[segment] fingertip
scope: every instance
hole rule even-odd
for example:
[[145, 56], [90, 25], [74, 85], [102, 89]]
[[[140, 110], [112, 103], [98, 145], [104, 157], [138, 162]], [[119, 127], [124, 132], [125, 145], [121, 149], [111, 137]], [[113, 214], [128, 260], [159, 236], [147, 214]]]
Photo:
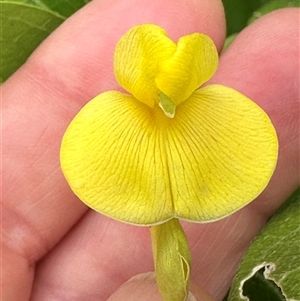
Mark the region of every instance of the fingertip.
[[210, 83], [216, 83], [231, 87], [246, 95], [264, 109], [272, 121], [277, 132], [279, 143], [279, 155], [276, 170], [268, 186], [259, 198], [259, 202], [254, 202], [250, 206], [255, 206], [256, 210], [267, 217], [299, 186], [299, 142], [299, 23], [300, 10], [296, 8], [288, 8], [275, 11], [262, 17], [242, 31], [221, 57], [219, 68], [215, 76], [211, 79]]
[[[212, 80], [224, 83], [229, 82], [238, 86], [249, 86], [249, 79], [265, 87], [266, 79], [270, 79], [268, 83], [272, 84], [279, 80], [287, 79], [281, 75], [290, 76], [290, 72], [298, 72], [299, 60], [295, 60], [299, 55], [299, 24], [300, 10], [297, 8], [286, 8], [272, 12], [259, 19], [247, 27], [240, 33], [237, 36], [221, 57], [220, 68]], [[241, 80], [240, 73], [246, 70], [248, 71], [245, 80]], [[226, 65], [231, 67], [231, 72], [223, 70]], [[261, 71], [269, 71], [268, 68], [274, 74], [266, 73]], [[257, 81], [256, 75], [263, 80]], [[226, 77], [223, 73], [227, 72]], [[283, 75], [281, 71], [285, 71]], [[282, 59], [277, 58], [282, 57]]]
[[187, 301], [214, 301], [213, 297], [205, 290], [200, 287], [193, 282], [191, 282], [190, 287], [190, 292]]
[[279, 130], [279, 138], [282, 139], [291, 134], [290, 129], [286, 125], [293, 125], [292, 134], [296, 132], [298, 128], [298, 118], [296, 118], [298, 113], [299, 89], [299, 22], [300, 10], [296, 8], [288, 8], [275, 11], [261, 18], [243, 30], [225, 52], [221, 57], [219, 68], [217, 72], [210, 82], [222, 84], [233, 88], [241, 92], [259, 104], [269, 115], [274, 123], [275, 127]]
[[232, 87], [246, 95], [260, 105], [270, 116], [278, 132], [280, 141], [292, 135], [297, 135], [298, 127], [299, 85], [299, 24], [300, 10], [297, 8], [287, 8], [278, 10], [266, 15], [243, 30], [236, 38], [232, 44], [221, 57], [219, 68], [216, 74], [210, 82], [217, 83]]
[[[156, 283], [155, 272], [150, 272], [137, 275], [130, 279], [121, 286], [107, 301], [124, 301], [122, 300], [131, 301], [141, 301], [139, 300], [148, 301], [163, 301], [158, 290]], [[205, 291], [192, 283], [190, 287], [191, 291], [189, 293], [186, 301], [214, 301], [212, 297]]]
[[155, 275], [153, 271], [149, 273], [145, 273], [137, 275], [133, 277], [126, 282], [114, 293], [109, 297], [107, 301], [124, 301], [122, 300], [131, 301], [139, 301], [142, 299], [145, 301], [155, 301], [161, 300], [156, 284]]

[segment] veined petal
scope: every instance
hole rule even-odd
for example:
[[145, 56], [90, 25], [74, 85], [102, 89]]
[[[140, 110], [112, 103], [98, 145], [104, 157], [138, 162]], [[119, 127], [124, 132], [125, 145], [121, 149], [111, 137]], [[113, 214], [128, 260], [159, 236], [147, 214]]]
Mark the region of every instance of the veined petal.
[[167, 159], [164, 148], [165, 141], [163, 134], [156, 125], [168, 119], [158, 107], [158, 120], [155, 114], [157, 110], [153, 110], [144, 104], [131, 97], [118, 92], [111, 91], [99, 95], [88, 103], [71, 122], [63, 138], [61, 149], [61, 165], [63, 172], [73, 191], [82, 201], [95, 210], [116, 219], [131, 223], [144, 225], [153, 224], [169, 219], [173, 214], [173, 208], [168, 175]]
[[218, 53], [214, 42], [207, 36], [203, 34], [195, 33], [193, 34], [181, 37], [178, 41], [176, 51], [168, 59], [160, 61], [158, 73], [155, 79], [156, 84], [160, 91], [161, 91], [171, 99], [175, 105], [177, 105], [185, 100], [200, 86], [211, 78], [217, 69], [218, 63]]
[[159, 90], [156, 85], [155, 81], [155, 77], [157, 73], [159, 62], [164, 60], [172, 55], [176, 48], [176, 44], [166, 36], [165, 32], [161, 27], [151, 24], [145, 24], [147, 25], [136, 26], [127, 32], [120, 40], [116, 47], [114, 60], [115, 76], [120, 85], [133, 95], [135, 98], [153, 108], [158, 99]]
[[244, 206], [258, 196], [266, 186], [275, 168], [278, 148], [276, 133], [267, 115], [253, 102], [235, 90], [223, 86], [211, 85], [197, 91], [185, 102], [179, 105], [175, 119], [168, 119], [159, 108], [152, 109], [133, 98], [118, 92], [107, 92], [98, 96], [87, 104], [73, 120], [64, 136], [61, 151], [61, 166], [66, 178], [76, 195], [89, 206], [98, 211], [116, 219], [135, 224], [147, 225], [160, 223], [174, 217], [200, 222], [215, 220], [230, 214]]
[[275, 168], [277, 159], [278, 145], [276, 133], [266, 113], [247, 97], [230, 88], [218, 85], [211, 85], [197, 91], [185, 102], [178, 107], [174, 122], [167, 132], [167, 148], [166, 153], [168, 160], [170, 183], [176, 215], [184, 219], [201, 222], [215, 220], [233, 213], [250, 202], [261, 193], [268, 183]]
[[188, 294], [191, 258], [186, 237], [182, 227], [177, 219], [172, 219], [163, 224], [151, 227], [150, 232], [151, 232], [153, 256], [154, 260], [157, 283], [164, 301], [185, 301]]

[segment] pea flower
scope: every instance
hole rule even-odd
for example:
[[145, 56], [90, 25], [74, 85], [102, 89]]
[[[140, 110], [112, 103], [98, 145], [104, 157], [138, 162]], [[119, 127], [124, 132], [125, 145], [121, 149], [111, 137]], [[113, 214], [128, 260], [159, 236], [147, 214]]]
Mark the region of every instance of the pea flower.
[[[128, 93], [116, 91], [107, 91], [97, 96], [84, 106], [70, 124], [63, 138], [61, 149], [61, 167], [68, 182], [75, 194], [85, 203], [98, 212], [124, 222], [141, 225], [150, 225], [153, 242], [153, 250], [158, 280], [164, 300], [184, 300], [187, 294], [186, 286], [172, 296], [172, 279], [178, 282], [179, 277], [184, 284], [188, 284], [190, 259], [183, 231], [177, 219], [201, 222], [217, 220], [234, 212], [246, 205], [259, 195], [268, 183], [276, 165], [278, 148], [276, 133], [266, 113], [252, 101], [245, 96], [231, 88], [219, 85], [200, 87], [214, 75], [218, 65], [218, 53], [212, 40], [207, 35], [196, 33], [181, 37], [177, 43], [168, 38], [164, 30], [157, 25], [145, 24], [131, 29], [121, 38], [115, 49], [114, 68], [117, 81]], [[181, 265], [181, 273], [176, 272]]]
[[84, 202], [93, 209], [116, 219], [129, 223], [146, 225], [159, 224], [174, 217], [197, 222], [216, 220], [233, 212], [244, 206], [260, 194], [267, 184], [275, 168], [277, 155], [277, 140], [275, 131], [268, 117], [263, 110], [245, 96], [230, 88], [219, 85], [210, 85], [197, 89], [215, 73], [218, 63], [218, 54], [213, 42], [208, 36], [196, 33], [180, 38], [177, 44], [167, 37], [163, 29], [155, 25], [147, 24], [133, 28], [121, 38], [116, 48], [114, 62], [116, 79], [131, 95], [115, 91], [108, 91], [97, 96], [82, 109], [70, 124], [63, 139], [61, 150], [61, 165], [65, 176], [75, 194]]

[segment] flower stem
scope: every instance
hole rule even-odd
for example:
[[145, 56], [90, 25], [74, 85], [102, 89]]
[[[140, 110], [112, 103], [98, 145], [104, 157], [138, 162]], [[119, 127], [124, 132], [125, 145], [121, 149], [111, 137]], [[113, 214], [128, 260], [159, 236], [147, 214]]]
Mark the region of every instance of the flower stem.
[[163, 299], [163, 301], [183, 301], [187, 299], [190, 274], [191, 258], [186, 237], [183, 229], [178, 219], [174, 218], [160, 225], [151, 227], [150, 230], [152, 241], [152, 247], [157, 283], [159, 289]]

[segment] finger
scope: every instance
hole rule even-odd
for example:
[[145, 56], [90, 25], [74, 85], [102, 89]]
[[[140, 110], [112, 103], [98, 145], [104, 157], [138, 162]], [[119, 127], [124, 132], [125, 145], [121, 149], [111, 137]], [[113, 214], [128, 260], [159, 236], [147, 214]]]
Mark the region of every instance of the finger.
[[[219, 70], [212, 81], [232, 87], [248, 96], [266, 111], [271, 119], [276, 129], [279, 141], [279, 157], [276, 171], [270, 184], [258, 201], [250, 205], [268, 216], [299, 186], [299, 58], [299, 8], [280, 10], [268, 15], [240, 34], [230, 48], [222, 57]], [[273, 26], [280, 23], [280, 26]]]
[[[287, 9], [272, 13], [258, 21], [238, 35], [235, 41], [225, 54], [221, 57], [220, 66], [211, 83], [223, 84], [232, 87], [246, 95], [261, 106], [269, 115], [276, 129], [280, 145], [278, 163], [274, 175], [265, 191], [252, 203], [228, 218], [212, 224], [206, 224], [202, 226], [187, 224], [187, 231], [194, 261], [192, 278], [213, 295], [216, 300], [221, 300], [228, 289], [236, 268], [244, 251], [254, 237], [273, 213], [299, 185], [299, 45], [299, 9]], [[218, 285], [221, 282], [223, 286]]]
[[[163, 301], [159, 293], [156, 283], [155, 274], [153, 273], [146, 273], [135, 276], [122, 285], [107, 301], [124, 301], [122, 300], [131, 301], [141, 301], [139, 300], [148, 301]], [[191, 283], [190, 291], [186, 301], [213, 301], [213, 298], [206, 292], [195, 285]]]
[[[147, 3], [141, 0], [119, 1], [93, 1], [75, 15], [69, 19], [44, 42], [23, 67], [10, 78], [2, 87], [3, 107], [3, 152], [5, 160], [3, 164], [4, 175], [3, 182], [7, 188], [3, 194], [5, 201], [3, 210], [4, 243], [7, 247], [6, 257], [11, 264], [6, 276], [7, 281], [23, 288], [23, 290], [14, 290], [7, 299], [26, 299], [33, 274], [32, 263], [42, 256], [58, 242], [82, 215], [86, 209], [72, 194], [60, 172], [58, 156], [61, 137], [69, 122], [83, 104], [96, 94], [108, 89], [118, 89], [112, 71], [113, 50], [117, 40], [129, 27], [141, 23], [150, 22], [162, 25], [174, 39], [182, 35], [196, 31], [204, 32], [211, 36], [220, 49], [224, 39], [224, 22], [222, 6], [220, 0], [196, 2], [173, 1], [171, 7], [168, 1], [154, 1]], [[25, 277], [17, 277], [14, 272], [14, 262], [23, 262], [23, 269], [18, 272]]]
[[[162, 23], [165, 28], [175, 37], [191, 32], [198, 31], [204, 32], [207, 31], [211, 31], [211, 35], [215, 36], [215, 42], [221, 47], [224, 31], [223, 33], [222, 24], [224, 24], [222, 5], [219, 1], [211, 2], [207, 2], [203, 1], [199, 7], [196, 7], [190, 11], [190, 7], [185, 5], [181, 8], [181, 1], [173, 2], [172, 13], [167, 12], [161, 16], [162, 15], [157, 14], [157, 6], [164, 5], [160, 0], [159, 4], [154, 2], [150, 5], [156, 5], [152, 11], [148, 3], [147, 5], [147, 9], [143, 9], [142, 4], [136, 5], [142, 12], [147, 14], [142, 18], [146, 21], [141, 20], [136, 23], [145, 22]], [[38, 281], [39, 281], [36, 285], [37, 299], [42, 298], [46, 298], [47, 294], [55, 294], [56, 292], [49, 288], [49, 278], [52, 282], [50, 287], [59, 287], [57, 288], [65, 287], [65, 291], [69, 292], [72, 291], [77, 291], [82, 287], [82, 293], [87, 294], [84, 285], [79, 285], [75, 278], [78, 277], [78, 273], [70, 273], [75, 277], [65, 277], [64, 281], [56, 276], [57, 269], [49, 267], [50, 273], [46, 272], [44, 273], [45, 277], [39, 274]], [[106, 279], [112, 274], [106, 273], [99, 273], [97, 280], [100, 276], [104, 277], [98, 283], [106, 283], [113, 284], [114, 289], [125, 280], [121, 277], [118, 279]], [[174, 12], [178, 10], [177, 17], [180, 16], [188, 18], [188, 23], [183, 25], [179, 24], [175, 25], [174, 18], [175, 17]], [[220, 26], [219, 29], [218, 34], [214, 33], [215, 29], [210, 29], [212, 26], [211, 21], [207, 22], [211, 17], [213, 11], [216, 11], [214, 20]], [[99, 294], [108, 294], [111, 287], [103, 287], [100, 291], [96, 281], [94, 281], [95, 286], [94, 290], [90, 290], [92, 294], [97, 290]], [[65, 263], [62, 265], [68, 265], [66, 271], [75, 267], [73, 264], [69, 265], [72, 262], [61, 260]], [[204, 9], [204, 7], [208, 15], [203, 15], [201, 21], [196, 23], [194, 19], [198, 19]], [[115, 254], [115, 252], [105, 251], [103, 255], [107, 254]], [[109, 245], [108, 243], [103, 247], [110, 251], [112, 249], [106, 247]], [[131, 20], [130, 26], [135, 24], [135, 22]], [[96, 58], [99, 52], [100, 51], [96, 49], [94, 52], [97, 53]], [[92, 87], [93, 83], [89, 82], [88, 86]], [[140, 18], [144, 14], [138, 14], [135, 12]], [[94, 22], [98, 21], [99, 16], [96, 17]], [[155, 21], [157, 18], [161, 18], [162, 20]], [[110, 262], [110, 255], [109, 256], [107, 261]], [[88, 284], [87, 278], [84, 283]], [[105, 47], [102, 52], [107, 51]], [[131, 278], [132, 272], [129, 268]], [[211, 5], [216, 8], [211, 9]], [[147, 261], [148, 265], [152, 261]], [[45, 283], [47, 284], [47, 288], [45, 288]], [[44, 294], [41, 296], [38, 294], [40, 293]], [[110, 89], [114, 88], [113, 84]], [[193, 24], [189, 24], [191, 20]], [[94, 39], [93, 34], [90, 35]], [[106, 35], [103, 40], [108, 37]], [[100, 250], [98, 248], [93, 251]], [[89, 269], [87, 264], [85, 267]], [[114, 17], [119, 18], [119, 16], [115, 16]], [[91, 275], [90, 271], [88, 274]]]
[[[36, 300], [53, 296], [58, 291], [66, 294], [75, 291], [82, 297], [87, 292], [105, 300], [122, 282], [136, 274], [147, 271], [152, 270], [151, 248], [147, 229], [124, 225], [93, 213], [89, 213], [73, 232], [68, 237], [43, 263], [40, 267], [36, 287]], [[293, 64], [285, 76], [286, 85], [282, 87], [280, 77], [276, 78], [277, 84], [264, 82], [264, 89], [259, 85], [255, 84], [247, 85], [250, 76], [248, 73], [254, 73], [252, 81], [260, 82], [264, 80], [261, 71], [257, 72], [255, 68], [262, 68], [254, 63], [258, 58], [262, 50], [271, 49], [273, 44], [278, 44], [281, 37], [285, 36], [286, 50], [283, 56], [281, 51], [272, 55], [265, 54], [268, 58], [264, 63], [264, 75], [277, 67], [276, 73], [281, 73], [283, 68], [288, 67], [284, 63], [276, 67], [276, 62], [283, 61], [286, 57], [293, 62], [297, 61], [297, 45], [295, 45], [295, 33], [299, 32], [294, 19], [299, 17], [292, 11], [281, 11], [276, 15], [271, 15], [245, 30], [221, 61], [220, 69], [214, 81], [232, 86], [237, 89], [242, 89], [236, 84], [237, 78], [240, 86], [245, 79], [242, 92], [259, 102], [253, 95], [257, 95], [276, 104], [274, 112], [280, 113], [282, 106], [288, 106], [293, 109], [294, 97], [287, 97], [284, 104], [279, 105], [282, 96], [293, 92], [296, 87], [292, 83], [298, 69]], [[202, 225], [185, 224], [192, 252], [193, 262], [192, 279], [210, 292], [217, 300], [221, 300], [228, 288], [242, 254], [254, 235], [258, 232], [274, 209], [272, 196], [266, 196], [262, 195], [257, 202], [265, 203], [265, 211], [258, 210], [253, 206], [249, 206], [228, 218], [215, 223]], [[295, 145], [280, 153], [280, 158], [284, 163], [281, 172], [288, 173], [296, 161], [295, 149], [299, 146]], [[297, 121], [293, 114], [286, 125], [289, 130], [291, 141], [296, 141], [294, 128]], [[244, 50], [244, 46], [249, 37], [255, 36], [256, 46], [256, 52]], [[281, 27], [274, 31], [273, 22], [277, 23], [279, 17], [281, 21]], [[291, 178], [293, 184], [288, 188], [292, 191], [298, 180]], [[273, 115], [269, 112], [274, 123], [280, 114]], [[232, 68], [236, 77], [229, 81]], [[59, 277], [62, 271], [70, 277]], [[284, 200], [281, 194], [282, 199], [277, 201], [276, 207]], [[277, 131], [281, 132], [281, 127], [276, 126]], [[279, 184], [270, 182], [271, 187]], [[232, 56], [238, 60], [228, 60]], [[279, 93], [279, 87], [285, 90]], [[84, 278], [75, 278], [82, 274]], [[246, 63], [248, 67], [242, 68]], [[274, 86], [279, 86], [274, 91]], [[77, 269], [80, 262], [80, 270]]]

